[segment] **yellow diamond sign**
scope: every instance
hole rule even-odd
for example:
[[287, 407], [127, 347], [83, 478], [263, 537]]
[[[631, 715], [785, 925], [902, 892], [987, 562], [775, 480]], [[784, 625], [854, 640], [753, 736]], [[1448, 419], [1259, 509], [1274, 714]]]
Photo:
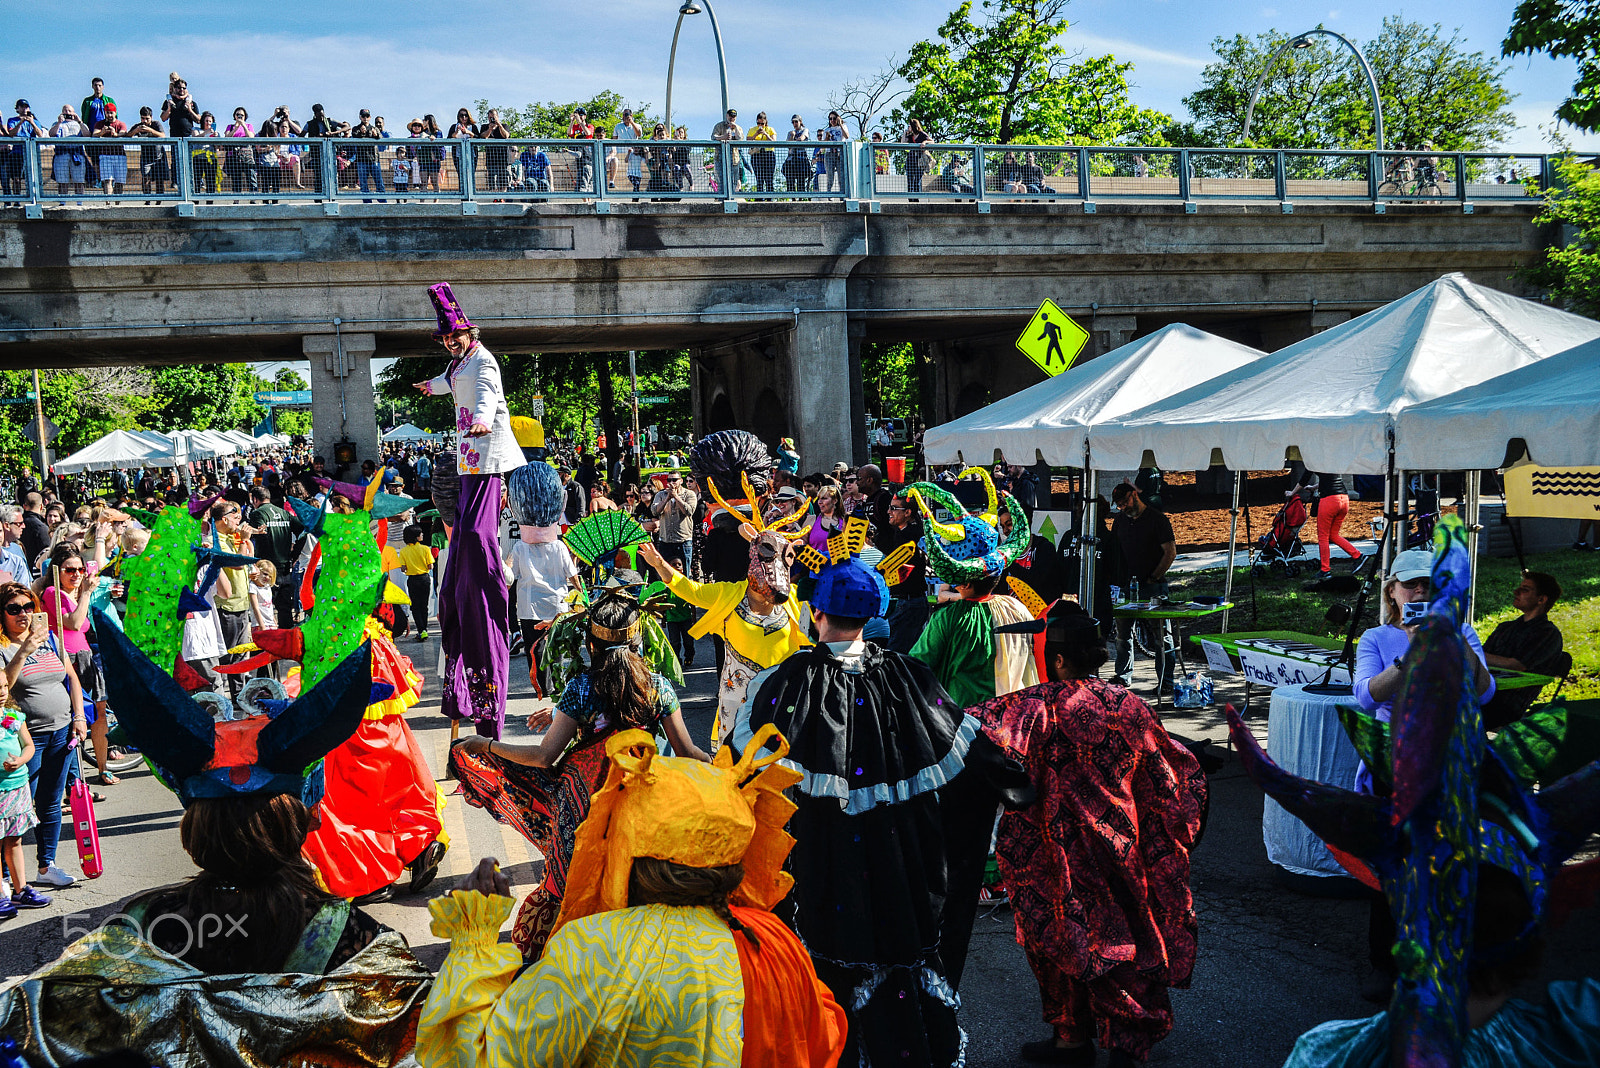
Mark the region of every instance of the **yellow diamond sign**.
[[1053, 301], [1045, 299], [1015, 344], [1018, 350], [1041, 368], [1047, 375], [1054, 376], [1068, 369], [1089, 339], [1089, 333], [1064, 313]]

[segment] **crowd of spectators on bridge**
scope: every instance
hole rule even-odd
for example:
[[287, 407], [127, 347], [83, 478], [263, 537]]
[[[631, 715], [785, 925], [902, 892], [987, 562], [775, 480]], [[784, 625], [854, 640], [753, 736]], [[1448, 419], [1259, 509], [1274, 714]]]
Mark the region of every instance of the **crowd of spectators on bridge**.
[[[179, 181], [177, 159], [161, 139], [188, 138], [193, 197], [211, 193], [256, 194], [266, 199], [292, 191], [327, 192], [325, 183], [380, 195], [429, 194], [462, 187], [462, 170], [473, 170], [484, 193], [520, 191], [594, 191], [593, 157], [566, 144], [547, 151], [538, 144], [463, 147], [463, 142], [513, 140], [512, 130], [496, 108], [479, 115], [463, 107], [445, 124], [430, 113], [397, 124], [362, 107], [353, 123], [331, 116], [320, 102], [302, 124], [288, 104], [276, 105], [264, 119], [254, 119], [245, 105], [222, 114], [203, 107], [175, 71], [160, 104], [121, 109], [99, 76], [92, 79], [89, 96], [42, 118], [24, 98], [0, 127], [0, 195], [26, 195], [25, 154], [21, 146], [3, 142], [32, 138], [95, 138], [108, 144], [63, 146], [51, 152], [41, 180], [52, 183], [58, 196], [123, 195], [135, 182], [143, 195], [166, 195]], [[717, 192], [725, 180], [750, 193], [845, 192], [844, 153], [839, 144], [854, 139], [843, 115], [832, 109], [811, 128], [799, 112], [780, 131], [763, 111], [746, 127], [733, 108], [710, 130], [709, 141], [738, 142], [733, 176], [720, 175], [714, 153], [688, 143], [689, 129], [656, 121], [648, 130], [629, 107], [609, 129], [579, 106], [571, 111], [564, 140], [638, 141], [639, 145], [607, 145], [602, 158], [609, 189], [641, 193]], [[904, 173], [913, 192], [935, 165], [927, 152], [877, 150], [873, 162], [878, 174]], [[339, 139], [334, 151], [336, 174], [324, 176], [318, 140]], [[900, 137], [908, 145], [934, 140], [914, 119]], [[364, 147], [353, 140], [451, 141], [436, 147], [414, 144]], [[952, 192], [972, 180], [958, 165], [945, 175]], [[1003, 182], [1023, 183], [1025, 166], [1011, 159]], [[139, 140], [138, 150], [115, 142]]]

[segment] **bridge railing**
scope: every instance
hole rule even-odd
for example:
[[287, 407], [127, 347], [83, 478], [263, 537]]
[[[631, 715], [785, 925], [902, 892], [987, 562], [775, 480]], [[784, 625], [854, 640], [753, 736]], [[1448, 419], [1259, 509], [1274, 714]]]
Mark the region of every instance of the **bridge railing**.
[[185, 215], [198, 203], [456, 201], [472, 211], [476, 201], [586, 201], [605, 211], [611, 202], [720, 201], [732, 212], [742, 200], [836, 200], [853, 209], [861, 202], [968, 201], [987, 211], [992, 203], [1061, 200], [1091, 206], [1098, 201], [1251, 202], [1365, 201], [1381, 213], [1389, 203], [1501, 202], [1534, 197], [1554, 181], [1550, 157], [1534, 154], [1200, 148], [852, 142], [343, 138], [286, 140], [215, 138], [146, 138], [0, 139], [0, 204], [23, 205], [35, 216], [46, 203], [177, 202]]

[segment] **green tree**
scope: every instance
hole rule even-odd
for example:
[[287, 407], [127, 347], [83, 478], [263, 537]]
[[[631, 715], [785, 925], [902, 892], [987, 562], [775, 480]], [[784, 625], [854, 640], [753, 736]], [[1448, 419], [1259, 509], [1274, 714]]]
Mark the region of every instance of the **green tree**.
[[912, 343], [868, 342], [861, 347], [861, 369], [865, 407], [868, 414], [877, 418], [897, 418], [912, 419], [917, 415], [919, 407], [919, 381], [916, 352]]
[[916, 43], [899, 72], [912, 89], [889, 118], [896, 132], [915, 116], [937, 140], [994, 143], [1039, 143], [1137, 144], [1158, 143], [1171, 118], [1131, 102], [1128, 75], [1133, 65], [1105, 55], [1076, 62], [1062, 41], [1069, 23], [1062, 13], [1069, 0], [981, 0], [983, 17], [974, 21], [972, 0], [966, 0], [943, 22], [936, 39]]
[[152, 369], [151, 409], [144, 423], [153, 428], [168, 431], [183, 429], [249, 429], [265, 415], [265, 410], [254, 401], [253, 393], [271, 386], [246, 364], [213, 364], [208, 365], [179, 365]]
[[[522, 106], [494, 106], [515, 138], [566, 138], [569, 127], [571, 112], [580, 107], [585, 110], [589, 122], [609, 135], [613, 127], [620, 119], [621, 110], [627, 105], [623, 95], [605, 89], [587, 100], [563, 103], [555, 101], [529, 103]], [[474, 110], [481, 123], [491, 106], [487, 98], [474, 101]], [[646, 123], [647, 103], [632, 107], [641, 125]]]
[[[1288, 36], [1275, 30], [1253, 37], [1216, 38], [1212, 47], [1219, 60], [1203, 70], [1200, 89], [1183, 100], [1192, 120], [1172, 128], [1172, 140], [1189, 145], [1225, 146], [1239, 144], [1252, 88], [1273, 55], [1277, 57], [1257, 99], [1251, 126], [1251, 144], [1271, 148], [1373, 148], [1374, 121], [1368, 84], [1350, 50], [1323, 35], [1311, 35], [1307, 47], [1280, 50]], [[1495, 147], [1517, 124], [1509, 106], [1514, 97], [1503, 85], [1506, 66], [1480, 52], [1466, 52], [1458, 33], [1446, 36], [1442, 28], [1388, 17], [1377, 37], [1361, 46], [1374, 72], [1384, 112], [1387, 145], [1431, 145], [1443, 151], [1472, 151]]]
[[1511, 56], [1542, 52], [1552, 56], [1577, 60], [1577, 79], [1568, 98], [1557, 108], [1556, 117], [1586, 132], [1600, 128], [1600, 0], [1521, 0], [1514, 12], [1513, 20], [1502, 46], [1502, 55]]
[[1557, 184], [1545, 192], [1543, 210], [1534, 220], [1536, 224], [1558, 226], [1567, 237], [1563, 246], [1546, 249], [1535, 264], [1519, 273], [1529, 281], [1547, 288], [1552, 298], [1568, 310], [1592, 317], [1600, 316], [1600, 173], [1568, 155], [1556, 160]]
[[[309, 436], [312, 432], [311, 412], [303, 409], [283, 409], [274, 411], [274, 424], [276, 432], [296, 436]], [[305, 380], [292, 368], [286, 367], [279, 369], [270, 386], [271, 390], [279, 391], [304, 390], [309, 388]]]

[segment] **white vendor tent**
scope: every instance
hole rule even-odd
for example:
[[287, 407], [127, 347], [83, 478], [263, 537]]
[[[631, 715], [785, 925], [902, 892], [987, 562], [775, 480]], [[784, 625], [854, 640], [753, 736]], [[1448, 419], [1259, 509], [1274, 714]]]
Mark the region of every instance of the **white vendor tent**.
[[1396, 467], [1409, 470], [1466, 470], [1498, 468], [1504, 462], [1507, 444], [1513, 439], [1523, 439], [1531, 461], [1545, 467], [1600, 466], [1600, 339], [1490, 379], [1472, 387], [1402, 410], [1396, 418]]
[[382, 440], [386, 442], [429, 441], [438, 440], [439, 436], [424, 430], [411, 423], [407, 422], [392, 429], [382, 435]]
[[170, 442], [163, 440], [159, 443], [142, 433], [124, 430], [116, 430], [53, 465], [55, 471], [64, 474], [121, 468], [158, 467], [172, 467], [177, 463]]
[[1036, 453], [1052, 466], [1082, 466], [1088, 429], [1099, 422], [1123, 416], [1208, 380], [1251, 364], [1266, 355], [1260, 351], [1207, 333], [1186, 324], [1173, 324], [960, 418], [927, 431], [923, 446], [928, 462], [986, 465], [998, 451], [1010, 464], [1034, 464]]
[[1281, 468], [1287, 447], [1296, 446], [1310, 470], [1381, 474], [1388, 470], [1387, 435], [1395, 416], [1404, 408], [1456, 392], [1599, 337], [1600, 323], [1476, 285], [1453, 273], [1387, 305], [1282, 350], [1268, 358], [1179, 393], [1115, 421], [1092, 427], [1089, 437], [1095, 467], [1114, 470], [1139, 467], [1147, 449], [1164, 468], [1205, 468], [1218, 447], [1227, 466], [1248, 471]]
[[260, 442], [249, 434], [240, 430], [231, 429], [222, 431], [213, 432], [231, 441], [238, 447], [244, 450], [251, 450], [261, 447]]

